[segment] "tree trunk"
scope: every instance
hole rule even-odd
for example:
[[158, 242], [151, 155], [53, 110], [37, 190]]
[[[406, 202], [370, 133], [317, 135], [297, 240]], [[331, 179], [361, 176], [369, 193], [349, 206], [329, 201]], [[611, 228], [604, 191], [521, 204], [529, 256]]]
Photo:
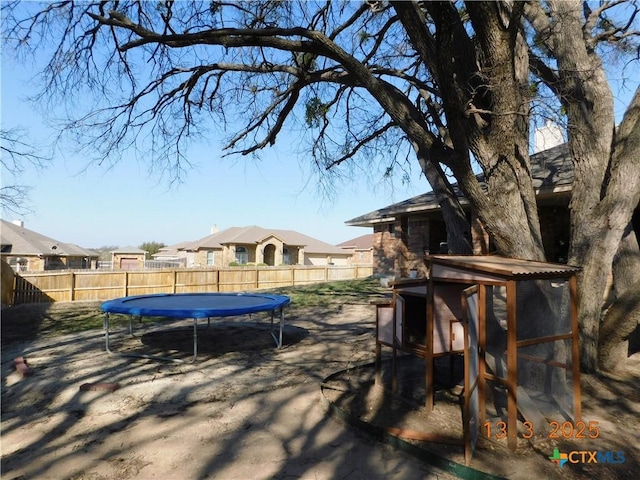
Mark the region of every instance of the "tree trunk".
[[600, 369], [609, 372], [615, 372], [623, 369], [627, 358], [629, 349], [628, 342], [629, 335], [635, 330], [640, 322], [640, 253], [636, 234], [630, 222], [626, 230], [613, 263], [613, 275], [614, 279], [612, 295], [613, 303], [607, 311], [599, 331], [598, 364]]
[[[633, 211], [637, 207], [640, 196], [640, 87], [636, 92], [629, 108], [615, 135], [614, 147], [609, 156], [608, 170], [599, 184], [592, 182], [600, 170], [597, 147], [590, 152], [577, 147], [578, 152], [584, 151], [581, 161], [576, 161], [576, 181], [580, 173], [582, 179], [574, 183], [572, 203], [572, 240], [570, 262], [583, 266], [579, 286], [579, 319], [581, 326], [581, 362], [583, 370], [594, 371], [598, 365], [599, 346], [610, 350], [612, 342], [620, 341], [621, 337], [608, 334], [603, 341], [599, 341], [598, 334], [604, 301], [605, 287], [612, 270], [613, 258], [619, 250], [623, 234], [630, 223]], [[606, 321], [608, 332], [618, 328], [616, 324], [622, 319], [613, 315]], [[594, 93], [601, 91], [607, 83], [601, 79], [601, 83], [593, 88], [594, 98], [599, 97]], [[600, 192], [596, 200], [591, 192], [585, 191], [591, 188], [598, 188]], [[624, 288], [624, 280], [619, 274], [619, 288]], [[589, 83], [597, 83], [595, 75], [589, 78]], [[622, 257], [619, 256], [618, 267], [623, 268]], [[590, 125], [583, 125], [586, 131]], [[581, 147], [581, 142], [576, 142], [577, 146]], [[590, 131], [597, 126], [592, 124]]]
[[625, 291], [608, 310], [600, 330], [598, 364], [600, 369], [609, 372], [619, 372], [623, 370], [628, 354], [628, 338], [640, 323], [640, 280]]
[[637, 92], [624, 120], [616, 134], [612, 94], [600, 59], [585, 43], [582, 30], [583, 22], [581, 0], [549, 0], [554, 22], [550, 33], [550, 41], [559, 71], [563, 73], [558, 87], [567, 110], [569, 145], [574, 166], [574, 177], [571, 205], [571, 237], [569, 263], [582, 266], [583, 270], [579, 276], [579, 314], [581, 349], [580, 358], [583, 371], [594, 371], [598, 363], [598, 335], [606, 283], [611, 271], [613, 258], [617, 250], [624, 230], [631, 218], [631, 214], [638, 202], [639, 174], [634, 156], [638, 153], [638, 121], [640, 113], [634, 105], [640, 98]]
[[[427, 2], [426, 7], [437, 25], [434, 54], [437, 61], [433, 67], [442, 94], [450, 135], [455, 151], [466, 154], [452, 155], [449, 164], [464, 194], [476, 211], [501, 254], [525, 259], [542, 260], [544, 255], [531, 176], [528, 149], [529, 116], [528, 109], [528, 55], [521, 29], [521, 17], [517, 13], [505, 20], [498, 4], [491, 2], [469, 2], [467, 7], [476, 32], [476, 45], [469, 39], [458, 13], [452, 5], [442, 2]], [[480, 185], [468, 161], [470, 151], [482, 166], [487, 188]], [[402, 15], [400, 6], [395, 8], [414, 44], [419, 44], [419, 39], [414, 39], [410, 27], [414, 17]], [[474, 57], [473, 51], [480, 52]]]
[[441, 207], [447, 232], [447, 244], [449, 253], [464, 254], [473, 254], [473, 249], [470, 225], [455, 193], [439, 165], [434, 161], [429, 161], [426, 155], [421, 154], [421, 149], [413, 144], [418, 152], [418, 159], [423, 172], [431, 185]]
[[638, 240], [638, 232], [634, 230], [634, 226], [631, 221], [626, 228], [613, 262], [613, 275], [614, 279], [613, 286], [613, 294], [614, 300], [621, 297], [624, 293], [640, 280], [640, 248]]
[[[477, 211], [500, 253], [508, 256], [533, 260], [545, 260], [536, 201], [532, 180], [529, 153], [529, 78], [528, 51], [522, 29], [522, 19], [517, 5], [508, 13], [499, 2], [468, 2], [467, 6], [481, 49], [483, 85], [477, 86], [477, 93], [470, 106], [491, 112], [490, 116], [483, 115], [488, 124], [473, 130], [469, 133], [471, 149], [483, 167], [488, 190], [486, 196], [490, 207], [481, 208]], [[483, 201], [480, 192], [471, 190], [469, 194], [476, 205]], [[472, 181], [468, 175], [462, 181], [467, 187]], [[482, 105], [482, 95], [488, 97]]]

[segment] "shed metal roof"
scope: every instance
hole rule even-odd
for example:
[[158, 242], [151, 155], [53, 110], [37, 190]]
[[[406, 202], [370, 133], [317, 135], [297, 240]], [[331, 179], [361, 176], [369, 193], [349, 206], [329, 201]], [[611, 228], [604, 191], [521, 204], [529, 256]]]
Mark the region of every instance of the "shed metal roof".
[[471, 255], [435, 255], [427, 258], [430, 263], [459, 268], [466, 270], [485, 273], [512, 278], [523, 277], [570, 276], [580, 271], [580, 267], [568, 265], [519, 259], [490, 255], [479, 256]]

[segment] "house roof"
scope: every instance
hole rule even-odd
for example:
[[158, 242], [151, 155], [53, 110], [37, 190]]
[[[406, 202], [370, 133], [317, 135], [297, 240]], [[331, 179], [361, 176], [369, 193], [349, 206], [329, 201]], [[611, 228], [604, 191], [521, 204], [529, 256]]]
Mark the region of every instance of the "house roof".
[[1, 219], [0, 241], [2, 248], [2, 253], [6, 254], [31, 256], [38, 255], [76, 256], [99, 257], [98, 253], [92, 250], [84, 248], [74, 244], [61, 242], [28, 229], [22, 226]]
[[188, 242], [184, 241], [186, 242], [181, 242], [177, 244], [172, 245], [163, 247], [158, 250], [159, 251], [151, 256], [155, 258], [160, 257], [174, 257], [178, 256], [178, 251], [189, 245], [194, 242]]
[[[537, 196], [570, 191], [574, 178], [573, 165], [567, 144], [562, 144], [534, 154], [530, 157], [533, 185]], [[439, 211], [440, 207], [434, 192], [431, 191], [382, 208], [344, 222], [350, 226], [372, 226], [379, 223], [391, 222], [395, 220], [394, 215], [412, 213], [435, 211]], [[457, 184], [452, 184], [453, 189], [461, 204], [469, 204]], [[479, 174], [478, 179], [484, 185], [484, 174]]]
[[288, 246], [293, 246], [304, 247], [305, 253], [336, 254], [345, 254], [344, 250], [340, 248], [314, 238], [292, 230], [272, 229], [267, 229], [255, 225], [243, 227], [232, 227], [212, 234], [190, 243], [180, 249], [185, 250], [219, 249], [226, 245], [235, 244], [257, 244], [262, 242], [266, 239], [271, 236], [275, 237]]
[[373, 248], [374, 234], [366, 234], [341, 243], [336, 246], [343, 248], [349, 248], [357, 250], [368, 250]]

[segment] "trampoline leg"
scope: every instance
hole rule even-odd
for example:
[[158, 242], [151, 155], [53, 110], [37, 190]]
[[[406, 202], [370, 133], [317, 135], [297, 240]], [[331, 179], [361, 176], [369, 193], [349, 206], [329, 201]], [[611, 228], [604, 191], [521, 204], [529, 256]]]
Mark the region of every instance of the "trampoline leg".
[[[166, 361], [178, 363], [184, 363], [184, 360], [158, 356], [142, 354], [124, 353], [115, 352], [111, 350], [110, 345], [109, 318], [109, 313], [105, 312], [103, 321], [103, 325], [105, 333], [105, 348], [107, 353], [120, 356], [120, 357], [137, 358]], [[195, 363], [197, 356], [197, 319], [194, 318], [193, 334], [194, 342], [194, 355], [190, 363]], [[129, 333], [133, 336], [132, 324], [133, 320], [133, 316], [131, 314], [129, 325]]]
[[271, 310], [271, 326], [270, 333], [272, 337], [276, 343], [277, 348], [282, 348], [283, 342], [284, 313], [282, 306], [279, 311], [280, 311], [280, 319], [279, 334], [278, 338], [273, 332], [274, 320], [274, 314], [275, 310]]
[[198, 352], [197, 349], [197, 318], [193, 318], [193, 351], [194, 353], [193, 358], [190, 363], [194, 363], [196, 360]]
[[280, 328], [279, 337], [278, 348], [282, 348], [283, 342], [283, 338], [284, 318], [284, 311], [283, 307], [280, 307]]

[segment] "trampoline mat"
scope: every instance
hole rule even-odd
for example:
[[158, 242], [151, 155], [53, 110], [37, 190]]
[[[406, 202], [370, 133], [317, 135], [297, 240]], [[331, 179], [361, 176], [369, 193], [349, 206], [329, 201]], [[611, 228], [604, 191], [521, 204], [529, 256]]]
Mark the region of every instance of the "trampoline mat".
[[159, 316], [175, 318], [198, 318], [234, 316], [278, 309], [290, 303], [289, 297], [280, 295], [234, 293], [198, 293], [196, 294], [162, 294], [131, 296], [104, 302], [101, 307], [104, 312], [127, 314], [141, 316]]

